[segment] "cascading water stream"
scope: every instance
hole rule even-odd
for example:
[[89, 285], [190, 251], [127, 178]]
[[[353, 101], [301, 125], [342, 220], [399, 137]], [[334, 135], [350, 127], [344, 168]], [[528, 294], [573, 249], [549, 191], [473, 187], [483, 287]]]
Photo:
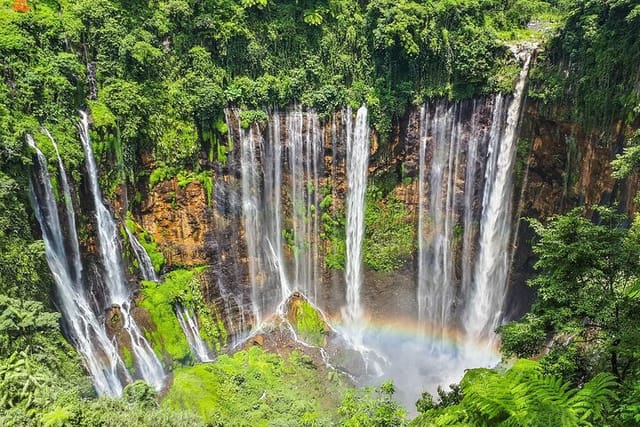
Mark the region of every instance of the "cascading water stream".
[[281, 135], [280, 116], [277, 110], [272, 114], [268, 144], [263, 149], [264, 153], [263, 158], [264, 166], [264, 190], [265, 206], [269, 212], [273, 215], [273, 221], [267, 221], [268, 232], [266, 237], [267, 243], [272, 251], [272, 261], [273, 265], [277, 271], [280, 283], [281, 298], [285, 298], [292, 293], [286, 269], [285, 260], [283, 253], [282, 224], [282, 152]]
[[[295, 290], [303, 292], [308, 298], [315, 299], [317, 295], [317, 285], [319, 281], [319, 274], [317, 266], [318, 240], [317, 242], [319, 217], [317, 196], [319, 189], [319, 166], [321, 154], [321, 145], [320, 126], [316, 114], [310, 112], [304, 113], [297, 107], [287, 114], [286, 121], [286, 138], [285, 143], [288, 153], [288, 171], [291, 181], [289, 191], [289, 208], [291, 213], [293, 240], [292, 248], [294, 261], [293, 280]], [[274, 145], [283, 143], [275, 139], [270, 142]], [[280, 126], [280, 122], [273, 122], [274, 127]], [[283, 299], [289, 296], [283, 293]]]
[[200, 335], [199, 326], [195, 313], [192, 314], [187, 308], [179, 304], [176, 307], [176, 315], [180, 325], [185, 334], [189, 345], [199, 362], [209, 362], [214, 360], [209, 355], [209, 350], [206, 344]]
[[259, 171], [257, 159], [257, 153], [256, 134], [261, 135], [255, 124], [248, 129], [243, 129], [238, 118], [238, 129], [241, 147], [240, 154], [241, 158], [242, 194], [242, 209], [244, 224], [244, 232], [247, 249], [249, 276], [251, 284], [251, 300], [255, 322], [254, 326], [258, 326], [262, 323], [266, 304], [264, 274], [258, 275], [263, 264], [262, 254], [260, 250], [260, 240], [263, 235], [263, 223], [261, 219], [259, 192]]
[[158, 277], [156, 273], [152, 262], [148, 254], [145, 249], [132, 232], [125, 226], [126, 231], [130, 245], [138, 262], [139, 269], [142, 276], [143, 280], [158, 282]]
[[81, 283], [82, 269], [82, 265], [80, 256], [79, 241], [75, 224], [75, 212], [72, 201], [70, 188], [63, 163], [55, 140], [46, 128], [42, 128], [43, 133], [49, 138], [54, 148], [57, 158], [61, 185], [65, 204], [67, 223], [67, 230], [69, 234], [69, 246], [71, 250], [71, 258], [74, 276], [74, 283]]
[[[35, 150], [37, 157], [34, 179], [31, 180], [30, 193], [33, 207], [44, 238], [46, 258], [56, 285], [57, 300], [70, 338], [83, 358], [84, 363], [92, 377], [97, 393], [116, 397], [122, 394], [123, 380], [129, 382], [130, 378], [114, 344], [108, 339], [102, 324], [93, 311], [82, 286], [81, 277], [81, 263], [78, 250], [74, 249], [78, 244], [77, 240], [70, 241], [71, 253], [67, 255], [61, 224], [45, 157], [36, 146], [32, 137], [27, 135], [28, 144]], [[58, 153], [58, 161], [63, 193], [66, 204], [66, 219], [70, 239], [77, 235], [74, 213], [64, 167]], [[47, 132], [56, 149], [55, 142]]]
[[511, 234], [513, 186], [512, 175], [516, 157], [517, 130], [520, 118], [525, 86], [533, 51], [533, 49], [524, 52], [524, 63], [508, 110], [505, 129], [498, 146], [492, 145], [489, 150], [495, 168], [487, 168], [483, 201], [483, 212], [480, 229], [479, 252], [475, 269], [474, 286], [463, 321], [465, 329], [469, 338], [478, 339], [487, 338], [492, 345], [496, 339], [495, 330], [502, 320], [503, 307], [507, 290], [511, 251], [509, 245]]
[[132, 351], [139, 372], [145, 381], [160, 390], [164, 383], [165, 374], [160, 362], [130, 313], [130, 293], [126, 286], [121, 260], [121, 255], [117, 239], [118, 234], [115, 221], [103, 203], [97, 177], [97, 170], [89, 136], [89, 125], [87, 113], [80, 112], [82, 118], [78, 127], [83, 146], [88, 176], [89, 188], [93, 198], [98, 236], [98, 245], [105, 275], [106, 299], [109, 305], [118, 305], [124, 319], [124, 327], [130, 337]]
[[[209, 351], [204, 341], [201, 336], [197, 319], [195, 313], [192, 315], [186, 307], [180, 304], [176, 304], [175, 309], [177, 318], [189, 345], [195, 355], [197, 360], [201, 362], [208, 362], [213, 360], [209, 355]], [[131, 246], [137, 259], [143, 280], [158, 282], [159, 280], [149, 256], [145, 249], [140, 243], [132, 232], [126, 226], [125, 229]]]
[[369, 145], [369, 128], [367, 120], [367, 109], [364, 105], [357, 111], [356, 120], [352, 125], [352, 112], [348, 110], [346, 116], [347, 138], [347, 178], [348, 186], [346, 202], [346, 263], [345, 267], [346, 293], [346, 305], [344, 314], [350, 338], [356, 348], [363, 346], [363, 310], [360, 299], [360, 290], [362, 283], [362, 246], [364, 235], [364, 223], [365, 199], [368, 171]]
[[[438, 348], [446, 344], [450, 330], [461, 327], [466, 333], [463, 341], [475, 343], [488, 340], [488, 347], [493, 347], [494, 331], [502, 319], [502, 308], [506, 294], [509, 268], [513, 186], [512, 179], [513, 165], [515, 161], [516, 133], [531, 53], [526, 57], [512, 100], [500, 94], [472, 104], [458, 102], [450, 104], [444, 101], [422, 107], [420, 118], [418, 244], [418, 302], [419, 320]], [[486, 123], [483, 117], [491, 118]]]

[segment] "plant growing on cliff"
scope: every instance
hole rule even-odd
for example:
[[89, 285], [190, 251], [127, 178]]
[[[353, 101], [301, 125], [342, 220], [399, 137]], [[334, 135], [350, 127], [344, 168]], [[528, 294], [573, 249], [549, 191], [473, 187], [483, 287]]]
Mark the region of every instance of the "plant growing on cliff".
[[191, 350], [177, 318], [175, 310], [177, 304], [193, 308], [198, 315], [202, 338], [217, 350], [226, 342], [226, 331], [223, 323], [219, 316], [205, 305], [200, 289], [200, 285], [197, 275], [202, 272], [202, 268], [193, 270], [175, 270], [165, 275], [162, 283], [142, 281], [141, 298], [138, 305], [147, 310], [153, 322], [153, 327], [147, 330], [146, 333], [156, 353], [161, 357], [166, 354], [175, 362], [184, 364], [192, 360]]
[[367, 189], [365, 219], [365, 232], [363, 244], [363, 259], [365, 264], [372, 269], [378, 271], [391, 271], [401, 269], [411, 257], [415, 248], [415, 232], [406, 206], [391, 193], [384, 197], [382, 191], [374, 184], [370, 184]]
[[290, 308], [289, 318], [292, 320], [294, 329], [302, 340], [312, 345], [321, 346], [324, 344], [324, 336], [327, 331], [327, 326], [325, 321], [317, 309], [306, 300], [302, 299], [294, 302]]
[[[128, 212], [127, 217], [125, 221], [125, 225], [129, 230], [132, 233], [138, 238], [139, 243], [143, 246], [151, 261], [156, 274], [160, 272], [165, 263], [165, 258], [153, 236], [148, 232], [146, 231], [132, 219], [130, 212]], [[126, 239], [126, 235], [122, 237]]]

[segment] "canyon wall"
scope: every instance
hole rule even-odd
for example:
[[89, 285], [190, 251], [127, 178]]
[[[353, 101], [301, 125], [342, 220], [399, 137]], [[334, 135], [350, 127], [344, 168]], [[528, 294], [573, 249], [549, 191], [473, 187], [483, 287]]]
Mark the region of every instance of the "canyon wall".
[[[133, 205], [134, 220], [153, 236], [165, 257], [167, 269], [201, 266], [210, 266], [203, 274], [203, 293], [206, 300], [222, 312], [231, 311], [226, 326], [231, 330], [244, 321], [251, 325], [251, 289], [247, 251], [242, 220], [240, 154], [240, 136], [232, 131], [229, 135], [233, 148], [224, 162], [200, 159], [201, 169], [212, 171], [214, 178], [212, 196], [208, 196], [206, 186], [198, 180], [182, 182], [177, 178], [161, 181], [152, 188], [143, 180], [137, 190], [142, 196], [139, 203]], [[632, 212], [635, 208], [633, 197], [639, 188], [636, 176], [624, 181], [617, 181], [610, 177], [610, 162], [621, 150], [626, 129], [618, 125], [599, 134], [584, 131], [575, 124], [552, 119], [540, 113], [535, 102], [527, 102], [522, 114], [515, 171], [514, 212], [514, 237], [510, 295], [506, 312], [508, 317], [518, 316], [526, 310], [532, 299], [532, 292], [524, 283], [532, 275], [534, 259], [531, 250], [532, 231], [522, 217], [542, 218], [565, 212], [575, 206], [619, 201], [621, 209]], [[407, 221], [417, 225], [420, 113], [419, 108], [413, 108], [395, 122], [388, 144], [380, 144], [378, 136], [374, 135], [370, 154], [369, 179], [384, 188], [383, 206], [390, 195], [407, 208]], [[331, 196], [332, 203], [327, 209], [331, 215], [341, 211], [346, 189], [345, 167], [346, 149], [344, 136], [340, 134], [343, 113], [339, 113], [322, 124], [322, 162], [319, 183]], [[380, 313], [381, 316], [398, 315], [415, 299], [416, 259], [415, 254], [404, 266], [390, 272], [365, 271], [364, 300], [374, 311], [378, 310], [374, 301], [379, 294], [403, 304], [387, 304], [404, 308], [395, 313]], [[344, 289], [343, 272], [327, 268], [322, 268], [319, 301], [337, 312]], [[330, 241], [321, 238], [319, 245], [320, 266], [324, 267]], [[480, 122], [489, 128], [491, 119], [489, 110], [482, 110]], [[461, 111], [470, 110], [475, 103], [485, 103], [484, 99], [462, 102]], [[293, 177], [284, 173], [283, 190]], [[266, 129], [255, 126], [248, 131], [260, 134]], [[291, 217], [291, 208], [285, 208], [284, 217]], [[238, 128], [238, 122], [228, 122], [230, 128]], [[463, 266], [458, 265], [455, 271], [459, 275]], [[294, 256], [291, 250], [286, 255], [290, 259]]]

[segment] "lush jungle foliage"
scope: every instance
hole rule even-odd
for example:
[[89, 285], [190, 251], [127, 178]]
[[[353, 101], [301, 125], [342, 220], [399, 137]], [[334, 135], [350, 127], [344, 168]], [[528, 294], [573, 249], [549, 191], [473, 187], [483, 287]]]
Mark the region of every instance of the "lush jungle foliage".
[[640, 114], [640, 67], [640, 38], [638, 34], [640, 23], [640, 6], [636, 0], [617, 0], [613, 1], [583, 0], [566, 7], [567, 14], [566, 23], [549, 47], [538, 59], [540, 66], [534, 69], [531, 76], [530, 96], [541, 100], [551, 108], [550, 117], [555, 118], [573, 119], [592, 128], [611, 126], [616, 121], [634, 123]]
[[[532, 18], [542, 27], [561, 26], [532, 71], [531, 96], [547, 104], [551, 111], [597, 126], [620, 120], [633, 125], [640, 112], [640, 3], [636, 0], [366, 0], [163, 0], [154, 2], [106, 0], [27, 0], [28, 13], [14, 12], [12, 0], [0, 0], [0, 425], [88, 426], [145, 425], [153, 426], [254, 425], [267, 415], [282, 425], [400, 426], [408, 423], [406, 414], [392, 399], [393, 385], [345, 393], [341, 404], [335, 394], [345, 390], [338, 376], [320, 374], [304, 356], [293, 353], [285, 360], [254, 348], [210, 365], [175, 367], [173, 387], [163, 401], [144, 383], [129, 384], [121, 399], [97, 398], [77, 355], [63, 336], [44, 253], [27, 196], [31, 157], [24, 140], [25, 132], [37, 133], [42, 125], [52, 131], [74, 184], [80, 183], [82, 153], [75, 126], [78, 108], [91, 110], [96, 154], [110, 166], [102, 178], [107, 195], [123, 182], [155, 184], [167, 177], [202, 181], [211, 197], [211, 176], [197, 167], [200, 154], [223, 161], [229, 147], [220, 145], [226, 132], [222, 118], [224, 106], [235, 105], [247, 111], [242, 118], [250, 122], [264, 117], [263, 109], [297, 102], [326, 114], [341, 106], [366, 103], [383, 144], [392, 124], [409, 105], [433, 97], [463, 98], [495, 91], [510, 91], [516, 71], [506, 43], [542, 36], [525, 26]], [[538, 276], [531, 282], [539, 297], [530, 315], [503, 328], [505, 355], [540, 358], [538, 363], [518, 361], [509, 369], [469, 371], [459, 386], [436, 401], [426, 394], [419, 402], [415, 425], [533, 426], [576, 425], [634, 426], [640, 423], [640, 378], [638, 254], [640, 223], [627, 221], [608, 208], [595, 208], [592, 221], [577, 211], [533, 225], [537, 233]], [[207, 310], [192, 289], [194, 272], [174, 271], [161, 285], [146, 283], [140, 297], [163, 332], [153, 342], [157, 352], [188, 364], [188, 350], [169, 314], [177, 301], [192, 304], [194, 309]], [[404, 229], [404, 207], [371, 194], [369, 265], [380, 270], [398, 268], [413, 249], [406, 233], [394, 228], [393, 243], [399, 249], [390, 254], [373, 245], [389, 223]], [[640, 151], [630, 148], [616, 165], [620, 177], [637, 168]], [[305, 316], [297, 327], [321, 341], [317, 318]], [[152, 242], [141, 238], [159, 271], [164, 261]], [[210, 323], [211, 342], [220, 339], [225, 331]], [[54, 150], [44, 137], [38, 145], [50, 159]], [[143, 156], [157, 165], [154, 171], [140, 170]], [[193, 400], [194, 390], [205, 390], [208, 396]]]

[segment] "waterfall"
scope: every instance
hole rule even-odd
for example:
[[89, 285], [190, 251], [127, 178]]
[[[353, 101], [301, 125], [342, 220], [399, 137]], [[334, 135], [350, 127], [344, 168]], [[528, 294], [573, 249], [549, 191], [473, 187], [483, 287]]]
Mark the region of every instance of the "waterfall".
[[[321, 154], [321, 137], [320, 126], [317, 115], [310, 113], [304, 114], [298, 107], [286, 116], [287, 138], [285, 142], [288, 153], [289, 174], [291, 182], [289, 192], [293, 239], [294, 276], [293, 281], [295, 289], [302, 292], [313, 301], [317, 301], [317, 285], [320, 279], [317, 261], [318, 255], [318, 231], [319, 218], [318, 207], [319, 201], [317, 197], [319, 189], [319, 166]], [[273, 122], [274, 127], [280, 126], [280, 122]], [[278, 140], [272, 140], [272, 144], [278, 144]]]
[[147, 281], [151, 281], [158, 282], [158, 277], [156, 273], [152, 262], [148, 254], [145, 249], [140, 243], [134, 234], [125, 226], [126, 231], [130, 245], [138, 262], [139, 267], [143, 280]]
[[129, 381], [129, 376], [115, 346], [107, 336], [101, 322], [92, 309], [81, 282], [81, 263], [79, 254], [74, 212], [65, 170], [53, 138], [46, 132], [54, 145], [56, 151], [64, 199], [69, 239], [70, 254], [66, 253], [62, 228], [45, 157], [36, 146], [32, 137], [27, 134], [27, 141], [36, 153], [36, 161], [30, 185], [30, 195], [37, 220], [40, 226], [45, 244], [45, 255], [56, 285], [57, 300], [70, 339], [82, 356], [86, 367], [92, 377], [94, 386], [99, 394], [116, 397], [121, 395], [123, 387], [122, 380]]
[[[480, 213], [476, 200], [482, 187], [483, 156], [490, 140], [500, 134], [503, 106], [502, 95], [487, 100], [470, 102], [454, 102], [440, 101], [422, 107], [420, 111], [419, 167], [418, 188], [418, 284], [417, 288], [418, 318], [426, 333], [433, 338], [433, 345], [440, 348], [446, 344], [447, 329], [457, 327], [459, 307], [467, 301], [465, 294], [471, 287], [473, 277], [472, 268], [476, 250], [477, 228], [475, 224]], [[494, 119], [488, 133], [483, 118], [492, 108]], [[456, 265], [462, 267], [457, 271]]]
[[364, 223], [365, 199], [368, 171], [369, 143], [369, 129], [367, 119], [367, 110], [364, 105], [357, 111], [355, 124], [352, 124], [352, 111], [348, 110], [346, 116], [347, 140], [347, 177], [348, 185], [346, 203], [346, 254], [345, 277], [347, 289], [346, 294], [346, 306], [344, 312], [352, 340], [357, 345], [362, 345], [363, 311], [360, 300], [360, 290], [362, 283], [362, 245], [364, 234]]
[[240, 137], [241, 150], [242, 202], [242, 209], [244, 224], [244, 231], [247, 248], [249, 279], [251, 283], [251, 298], [254, 318], [257, 326], [262, 323], [266, 304], [265, 297], [265, 291], [264, 274], [258, 275], [261, 270], [263, 259], [260, 249], [260, 240], [263, 235], [263, 221], [261, 221], [260, 197], [258, 184], [260, 179], [257, 156], [256, 135], [260, 136], [259, 130], [255, 125], [247, 129], [243, 129], [238, 118], [238, 130]]
[[205, 343], [200, 334], [199, 327], [195, 313], [192, 315], [187, 308], [179, 304], [176, 307], [176, 315], [190, 347], [194, 353], [199, 362], [209, 362], [213, 360], [209, 355], [209, 351]]
[[420, 113], [418, 239], [418, 282], [417, 291], [419, 320], [436, 347], [446, 345], [448, 329], [461, 327], [471, 341], [494, 338], [494, 331], [502, 319], [502, 308], [507, 290], [509, 266], [513, 187], [512, 176], [516, 150], [516, 132], [530, 57], [525, 60], [512, 100], [500, 94], [482, 100], [449, 103], [444, 100], [423, 106]]
[[507, 291], [511, 249], [509, 247], [511, 233], [513, 188], [512, 175], [516, 156], [517, 132], [520, 117], [525, 85], [533, 51], [525, 51], [526, 57], [515, 88], [513, 98], [508, 108], [505, 128], [499, 141], [492, 141], [489, 149], [491, 166], [486, 169], [483, 202], [483, 211], [480, 230], [479, 253], [475, 267], [474, 285], [469, 299], [470, 303], [464, 317], [464, 327], [469, 337], [477, 338], [488, 338], [493, 342], [496, 337], [494, 332], [502, 320], [503, 308]]
[[57, 157], [60, 179], [66, 211], [67, 229], [69, 236], [68, 240], [71, 251], [71, 260], [73, 271], [73, 278], [75, 283], [81, 283], [82, 269], [82, 265], [80, 257], [79, 241], [75, 224], [75, 212], [72, 201], [70, 188], [63, 163], [55, 140], [47, 129], [43, 127], [42, 131], [50, 140], [54, 148]]
[[98, 175], [89, 135], [89, 125], [87, 113], [80, 112], [82, 119], [78, 127], [84, 151], [90, 191], [93, 198], [98, 236], [98, 245], [105, 275], [106, 299], [109, 305], [119, 307], [124, 319], [124, 328], [127, 332], [131, 340], [131, 349], [139, 372], [144, 380], [159, 390], [163, 387], [165, 374], [160, 362], [130, 313], [130, 293], [126, 286], [121, 255], [118, 243], [118, 233], [115, 221], [102, 201], [102, 195], [98, 183]]
[[268, 144], [264, 148], [263, 162], [264, 174], [264, 197], [265, 201], [264, 206], [267, 210], [268, 214], [273, 216], [273, 221], [267, 221], [267, 230], [266, 239], [271, 251], [272, 264], [277, 271], [280, 283], [281, 298], [286, 298], [291, 292], [283, 252], [282, 225], [282, 153], [280, 115], [277, 110], [272, 114]]
[[[449, 326], [452, 307], [455, 295], [452, 284], [455, 272], [455, 256], [453, 244], [453, 233], [456, 220], [455, 201], [455, 187], [460, 166], [461, 124], [458, 120], [458, 103], [450, 106], [440, 102], [435, 108], [433, 116], [429, 119], [424, 105], [421, 110], [421, 134], [420, 143], [419, 198], [421, 202], [419, 209], [419, 253], [418, 272], [419, 282], [418, 293], [419, 319], [432, 329], [432, 334], [437, 336], [444, 333], [443, 329]], [[430, 174], [428, 182], [425, 175], [426, 164], [425, 160], [427, 144], [427, 130], [430, 130], [430, 137], [433, 144]], [[429, 197], [430, 205], [427, 211], [424, 205], [427, 184], [430, 191]], [[425, 243], [425, 230], [429, 227], [429, 242]], [[429, 223], [425, 223], [428, 213]], [[429, 128], [423, 125], [429, 122]]]
[[300, 291], [312, 300], [317, 298], [317, 285], [320, 280], [318, 259], [319, 203], [318, 199], [322, 157], [323, 136], [317, 114], [296, 107], [284, 113], [275, 111], [269, 115], [265, 135], [256, 123], [246, 130], [240, 126], [239, 111], [228, 110], [226, 114], [230, 128], [237, 123], [235, 130], [240, 142], [240, 168], [242, 179], [242, 215], [244, 223], [244, 236], [247, 247], [249, 276], [251, 284], [253, 312], [257, 326], [267, 316], [275, 311], [295, 291]]

